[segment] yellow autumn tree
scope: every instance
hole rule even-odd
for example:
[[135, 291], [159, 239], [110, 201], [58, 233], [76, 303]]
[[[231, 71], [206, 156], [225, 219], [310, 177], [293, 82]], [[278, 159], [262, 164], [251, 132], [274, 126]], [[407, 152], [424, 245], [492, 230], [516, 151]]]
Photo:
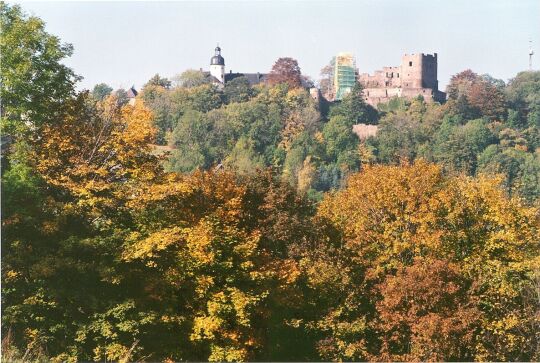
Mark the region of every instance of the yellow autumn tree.
[[[440, 167], [421, 161], [410, 165], [392, 166], [369, 166], [361, 173], [351, 176], [345, 189], [327, 196], [319, 208], [320, 224], [327, 224], [332, 231], [331, 240], [340, 252], [340, 270], [328, 274], [308, 271], [314, 288], [325, 285], [332, 286], [337, 280], [349, 285], [341, 302], [329, 307], [314, 327], [328, 336], [320, 342], [319, 350], [326, 359], [398, 359], [441, 360], [453, 359], [506, 360], [516, 357], [526, 360], [535, 355], [533, 347], [524, 351], [521, 347], [532, 347], [537, 338], [532, 328], [535, 316], [524, 308], [523, 295], [531, 279], [527, 278], [534, 271], [534, 258], [538, 253], [538, 209], [527, 207], [521, 200], [508, 198], [500, 187], [499, 181], [482, 177], [478, 179], [461, 176], [444, 177]], [[392, 336], [400, 344], [386, 345], [385, 355], [379, 350], [390, 326], [386, 317], [393, 316], [384, 305], [377, 305], [385, 281], [390, 276], [400, 276], [406, 268], [413, 265], [416, 258], [450, 263], [468, 283], [461, 284], [469, 296], [468, 301], [476, 301], [474, 308], [479, 312], [479, 324], [475, 339], [468, 346], [440, 347], [440, 352], [460, 352], [458, 356], [426, 355], [419, 353], [430, 351], [423, 348], [412, 350], [413, 345], [407, 336]], [[436, 310], [430, 314], [445, 314], [437, 319], [453, 319], [459, 312]], [[425, 344], [437, 345], [437, 341], [428, 339]], [[461, 339], [454, 339], [455, 344], [460, 344]]]
[[197, 172], [192, 175], [166, 174], [161, 181], [139, 189], [128, 204], [137, 223], [145, 228], [138, 228], [129, 235], [123, 254], [123, 261], [142, 266], [141, 284], [151, 300], [176, 301], [176, 305], [182, 307], [177, 311], [171, 311], [167, 319], [183, 322], [178, 339], [191, 347], [191, 351], [172, 359], [194, 359], [216, 361], [245, 361], [277, 353], [264, 344], [270, 337], [288, 330], [283, 312], [274, 306], [290, 306], [293, 311], [299, 300], [299, 292], [295, 286], [300, 274], [296, 261], [287, 256], [287, 244], [295, 243], [295, 235], [305, 235], [307, 227], [298, 215], [309, 215], [310, 209], [291, 187], [260, 175], [251, 177], [244, 183], [240, 183], [232, 172]]
[[152, 123], [152, 113], [140, 102], [120, 107], [114, 95], [94, 105], [86, 94], [82, 94], [76, 99], [68, 101], [65, 117], [44, 127], [42, 134], [33, 149], [33, 154], [36, 170], [43, 176], [46, 182], [58, 188], [69, 191], [78, 205], [92, 209], [101, 208], [115, 208], [114, 201], [118, 196], [114, 194], [119, 185], [125, 185], [134, 180], [142, 182], [154, 178], [159, 171], [159, 162], [150, 152], [150, 145], [154, 138], [156, 131]]

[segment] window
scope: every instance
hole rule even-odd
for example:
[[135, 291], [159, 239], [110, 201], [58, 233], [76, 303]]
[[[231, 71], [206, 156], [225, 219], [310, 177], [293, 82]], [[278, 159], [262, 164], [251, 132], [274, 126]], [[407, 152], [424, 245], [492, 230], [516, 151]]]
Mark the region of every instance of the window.
[[409, 64], [409, 66], [412, 66], [412, 61], [410, 61]]
[[397, 73], [397, 78], [399, 78], [399, 73]]

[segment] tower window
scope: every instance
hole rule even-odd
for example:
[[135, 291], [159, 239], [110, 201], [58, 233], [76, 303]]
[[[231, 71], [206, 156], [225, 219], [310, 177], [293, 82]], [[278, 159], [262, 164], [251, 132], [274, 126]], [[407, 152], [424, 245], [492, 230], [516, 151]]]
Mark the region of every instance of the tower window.
[[409, 64], [409, 66], [412, 66], [412, 61], [410, 61]]

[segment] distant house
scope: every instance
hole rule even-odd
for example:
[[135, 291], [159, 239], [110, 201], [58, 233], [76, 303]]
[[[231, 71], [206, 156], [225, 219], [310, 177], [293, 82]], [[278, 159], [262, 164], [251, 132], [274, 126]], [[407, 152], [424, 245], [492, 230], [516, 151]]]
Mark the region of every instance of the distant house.
[[134, 87], [133, 85], [127, 92], [127, 97], [130, 99], [135, 98], [138, 94], [138, 92]]
[[136, 99], [137, 94], [138, 96], [138, 91], [132, 86], [127, 92], [127, 96], [129, 100], [128, 102], [131, 106], [135, 105]]

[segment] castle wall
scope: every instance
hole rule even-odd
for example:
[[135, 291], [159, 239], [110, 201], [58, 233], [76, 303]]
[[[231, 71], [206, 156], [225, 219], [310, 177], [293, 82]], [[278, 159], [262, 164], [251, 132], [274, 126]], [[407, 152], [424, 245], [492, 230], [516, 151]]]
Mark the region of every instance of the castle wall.
[[384, 67], [376, 72], [372, 75], [366, 73], [359, 75], [359, 81], [364, 87], [364, 94], [368, 103], [375, 105], [381, 102], [386, 102], [393, 97], [403, 97], [412, 98], [422, 94], [427, 102], [434, 100], [439, 101], [444, 101], [446, 95], [442, 92], [438, 91], [437, 68], [437, 54], [404, 54], [399, 67]]
[[433, 55], [423, 55], [422, 81], [422, 87], [426, 88], [430, 88], [434, 90], [438, 90], [437, 69], [437, 52]]

